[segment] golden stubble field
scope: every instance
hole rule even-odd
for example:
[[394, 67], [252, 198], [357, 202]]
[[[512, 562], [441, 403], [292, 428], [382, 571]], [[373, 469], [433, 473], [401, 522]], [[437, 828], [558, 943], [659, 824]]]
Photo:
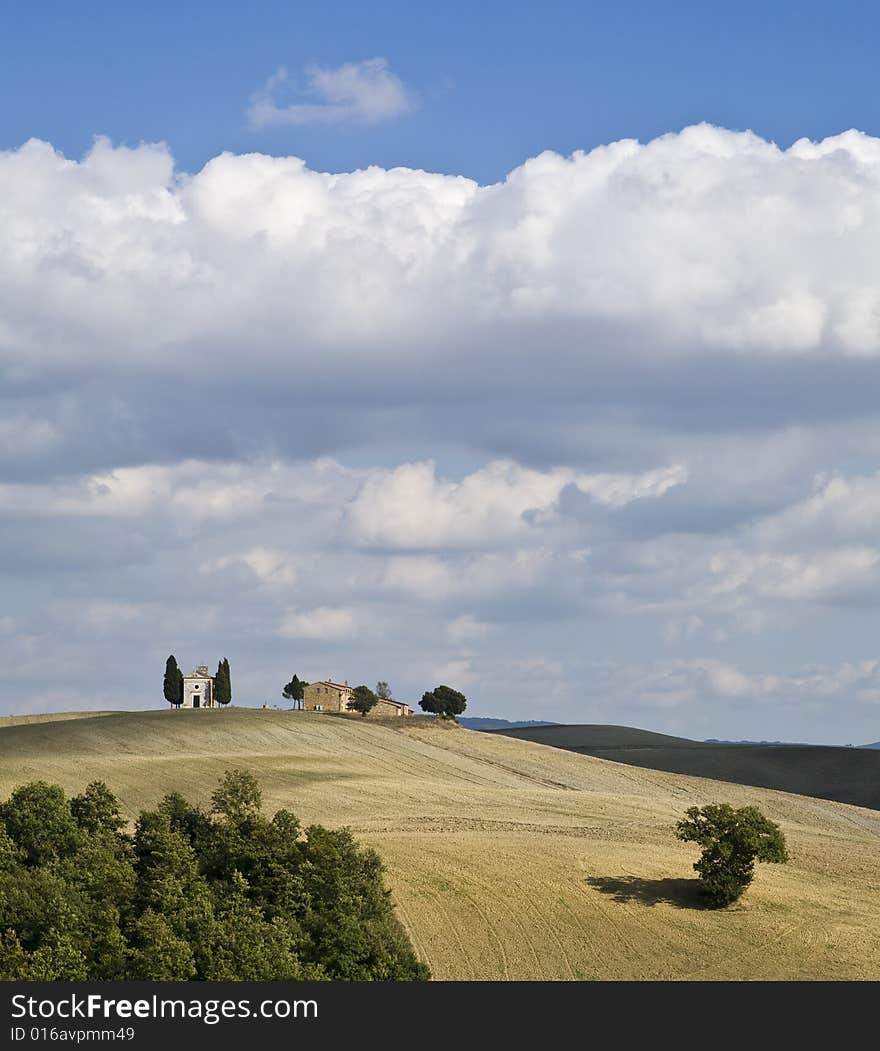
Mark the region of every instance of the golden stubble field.
[[[109, 783], [131, 816], [173, 788], [204, 804], [225, 768], [251, 768], [260, 779], [269, 811], [285, 805], [304, 821], [348, 826], [382, 854], [400, 916], [437, 979], [880, 979], [880, 812], [782, 793], [633, 768], [517, 740], [415, 721], [392, 725], [298, 712], [233, 709], [226, 711], [160, 711], [38, 721], [0, 720], [0, 792], [4, 798], [15, 785], [38, 777], [59, 783], [73, 793], [97, 777]], [[693, 847], [676, 842], [672, 826], [688, 806], [713, 801], [755, 804], [784, 827], [792, 859], [787, 866], [759, 866], [755, 882], [740, 903], [728, 910], [712, 912], [694, 908]]]

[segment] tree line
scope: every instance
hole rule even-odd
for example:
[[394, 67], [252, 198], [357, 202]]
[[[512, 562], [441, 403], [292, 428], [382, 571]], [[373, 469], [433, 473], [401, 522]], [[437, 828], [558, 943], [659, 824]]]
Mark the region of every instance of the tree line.
[[132, 835], [126, 832], [118, 801], [103, 782], [91, 782], [82, 794], [68, 799], [61, 787], [40, 780], [19, 786], [0, 807], [0, 979], [44, 981], [127, 980], [423, 980], [431, 977], [427, 966], [418, 960], [394, 912], [377, 853], [359, 846], [348, 830], [329, 830], [316, 824], [303, 829], [293, 813], [280, 809], [270, 819], [263, 814], [260, 786], [248, 771], [228, 771], [211, 797], [210, 811], [193, 805], [176, 791], [165, 796], [156, 809], [139, 813]]

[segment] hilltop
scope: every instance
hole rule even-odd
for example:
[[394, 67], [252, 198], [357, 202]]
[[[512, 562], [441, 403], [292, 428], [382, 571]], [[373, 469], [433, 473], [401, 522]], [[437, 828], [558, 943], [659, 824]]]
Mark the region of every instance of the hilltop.
[[487, 731], [638, 767], [709, 778], [738, 784], [769, 788], [848, 803], [880, 810], [880, 750], [799, 744], [696, 741], [623, 726], [583, 724], [501, 729]]
[[[288, 806], [304, 821], [351, 827], [360, 840], [377, 848], [385, 861], [397, 909], [419, 952], [439, 979], [711, 979], [880, 978], [880, 813], [836, 803], [627, 766], [497, 734], [479, 733], [424, 718], [386, 723], [308, 713], [233, 709], [108, 714], [0, 725], [0, 796], [27, 779], [44, 778], [78, 792], [91, 778], [105, 779], [132, 815], [174, 788], [204, 803], [224, 770], [235, 766], [251, 768], [262, 782], [267, 810]], [[787, 866], [763, 866], [746, 896], [731, 910], [708, 912], [694, 908], [693, 848], [674, 840], [673, 825], [688, 806], [715, 800], [755, 804], [784, 828], [792, 859]]]

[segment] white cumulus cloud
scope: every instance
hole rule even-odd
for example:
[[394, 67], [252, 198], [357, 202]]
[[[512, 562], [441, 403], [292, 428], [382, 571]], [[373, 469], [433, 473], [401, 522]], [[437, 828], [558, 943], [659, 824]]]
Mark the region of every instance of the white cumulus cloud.
[[680, 464], [639, 475], [581, 474], [565, 467], [544, 471], [525, 468], [511, 461], [495, 461], [455, 482], [437, 477], [435, 465], [430, 462], [404, 464], [391, 470], [372, 472], [347, 511], [353, 532], [360, 542], [402, 548], [463, 547], [494, 545], [523, 533], [554, 515], [563, 489], [570, 484], [607, 507], [618, 508], [638, 499], [663, 496], [670, 488], [685, 483], [688, 471]]

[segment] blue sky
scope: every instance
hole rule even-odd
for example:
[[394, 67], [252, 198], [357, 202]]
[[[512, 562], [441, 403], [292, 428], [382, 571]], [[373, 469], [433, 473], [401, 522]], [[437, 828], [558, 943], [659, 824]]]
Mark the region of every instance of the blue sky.
[[[0, 28], [0, 145], [9, 148], [33, 136], [44, 138], [71, 156], [80, 156], [99, 132], [120, 143], [167, 141], [180, 167], [193, 172], [221, 150], [296, 153], [318, 169], [341, 171], [369, 164], [409, 166], [463, 174], [482, 182], [496, 181], [527, 157], [549, 148], [565, 153], [626, 137], [645, 139], [703, 120], [733, 129], [750, 129], [784, 146], [801, 137], [821, 138], [853, 126], [874, 133], [880, 125], [875, 76], [875, 46], [880, 20], [876, 5], [811, 3], [574, 3], [318, 4], [263, 2], [247, 6], [227, 3], [4, 3]], [[382, 55], [418, 99], [418, 108], [404, 119], [374, 128], [273, 128], [251, 131], [244, 117], [248, 98], [281, 65], [296, 73], [311, 62], [330, 67]]]
[[880, 134], [874, 50], [879, 15], [860, 5], [754, 5], [421, 5], [155, 4], [150, 7], [85, 3], [0, 6], [0, 662], [3, 711], [154, 706], [169, 651], [186, 667], [230, 658], [237, 701], [273, 704], [290, 676], [388, 682], [407, 701], [442, 681], [465, 691], [473, 715], [629, 724], [690, 736], [860, 743], [880, 738], [880, 289]]

